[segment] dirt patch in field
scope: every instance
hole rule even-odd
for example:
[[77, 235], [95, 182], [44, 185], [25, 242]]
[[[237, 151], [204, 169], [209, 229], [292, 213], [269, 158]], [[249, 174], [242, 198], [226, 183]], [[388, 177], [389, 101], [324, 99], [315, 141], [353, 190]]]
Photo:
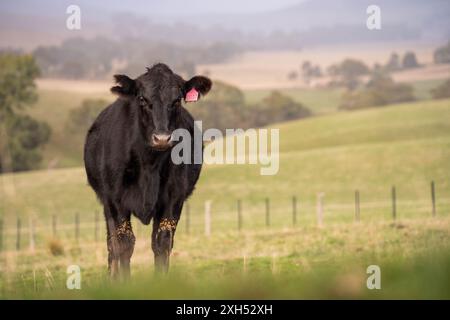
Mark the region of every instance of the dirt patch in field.
[[39, 89], [64, 91], [82, 93], [102, 93], [109, 92], [110, 87], [114, 84], [112, 82], [104, 81], [75, 80], [57, 79], [38, 79], [36, 82]]

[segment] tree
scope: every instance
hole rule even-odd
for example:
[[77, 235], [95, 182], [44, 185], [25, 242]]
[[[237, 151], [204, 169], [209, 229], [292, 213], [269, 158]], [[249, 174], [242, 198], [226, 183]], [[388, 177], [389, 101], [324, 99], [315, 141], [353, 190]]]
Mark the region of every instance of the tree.
[[338, 65], [334, 64], [332, 65], [331, 65], [326, 68], [326, 72], [330, 77], [331, 79], [329, 85], [339, 85], [341, 84], [339, 78], [339, 69]]
[[87, 75], [87, 70], [88, 70], [82, 62], [76, 61], [67, 61], [62, 64], [60, 73], [61, 72], [66, 78], [73, 79], [81, 79]]
[[450, 98], [450, 79], [448, 79], [440, 85], [432, 90], [431, 92], [434, 99], [437, 99]]
[[317, 65], [313, 67], [312, 72], [311, 72], [313, 77], [317, 77], [318, 78], [322, 77], [322, 71], [319, 65]]
[[307, 83], [312, 79], [310, 78], [322, 77], [322, 73], [321, 69], [319, 65], [312, 65], [311, 62], [307, 61], [304, 61], [301, 66], [301, 70], [302, 76]]
[[339, 79], [337, 82], [343, 85], [350, 90], [354, 90], [358, 86], [360, 77], [369, 73], [369, 67], [361, 61], [353, 59], [346, 59], [338, 65], [328, 67], [328, 73], [333, 76]]
[[17, 115], [9, 118], [7, 122], [8, 148], [9, 154], [0, 160], [0, 172], [15, 171], [23, 171], [37, 168], [42, 158], [39, 147], [47, 143], [51, 134], [51, 130], [48, 124], [44, 122], [37, 121], [27, 115]]
[[397, 53], [393, 52], [390, 57], [386, 65], [385, 66], [385, 70], [389, 72], [395, 71], [401, 69], [400, 60], [399, 56]]
[[342, 102], [339, 108], [346, 110], [352, 110], [375, 106], [382, 106], [394, 103], [413, 101], [415, 98], [413, 92], [413, 87], [407, 84], [395, 83], [392, 78], [383, 73], [374, 73], [364, 88], [354, 91], [348, 91], [343, 94]]
[[415, 68], [419, 67], [416, 56], [414, 52], [408, 51], [410, 52], [406, 52], [404, 56], [402, 61], [402, 65], [403, 69], [408, 69]]
[[450, 42], [449, 40], [448, 44], [442, 47], [440, 47], [435, 50], [433, 55], [434, 61], [437, 64], [445, 64], [450, 63]]
[[287, 75], [288, 80], [293, 81], [297, 79], [298, 77], [298, 73], [295, 71], [290, 71]]
[[37, 95], [35, 89], [34, 79], [39, 75], [39, 70], [32, 56], [28, 55], [18, 55], [9, 53], [0, 54], [0, 122], [7, 116], [11, 115], [18, 111], [22, 110], [26, 107], [29, 106], [37, 101]]
[[277, 91], [273, 91], [259, 103], [249, 107], [249, 113], [251, 114], [252, 122], [252, 126], [259, 127], [274, 123], [297, 119], [308, 117], [312, 115], [311, 111], [302, 104], [295, 101], [291, 98]]
[[46, 123], [37, 121], [27, 115], [22, 114], [23, 110], [34, 103], [37, 99], [34, 81], [39, 74], [39, 70], [32, 56], [28, 55], [20, 55], [9, 53], [0, 54], [0, 168], [0, 172], [27, 170], [37, 168], [41, 160], [40, 149], [49, 139], [51, 132], [50, 127]]
[[346, 59], [340, 64], [339, 68], [339, 72], [341, 76], [349, 78], [352, 77], [358, 77], [369, 73], [369, 69], [368, 66], [361, 61], [354, 59]]

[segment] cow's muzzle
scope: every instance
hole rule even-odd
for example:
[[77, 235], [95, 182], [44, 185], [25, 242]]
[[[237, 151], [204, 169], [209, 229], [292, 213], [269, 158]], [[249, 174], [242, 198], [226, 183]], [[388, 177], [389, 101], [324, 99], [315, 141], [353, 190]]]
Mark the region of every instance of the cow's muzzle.
[[153, 133], [151, 139], [151, 144], [154, 149], [161, 150], [165, 150], [171, 147], [172, 146], [171, 135], [172, 134], [166, 133]]

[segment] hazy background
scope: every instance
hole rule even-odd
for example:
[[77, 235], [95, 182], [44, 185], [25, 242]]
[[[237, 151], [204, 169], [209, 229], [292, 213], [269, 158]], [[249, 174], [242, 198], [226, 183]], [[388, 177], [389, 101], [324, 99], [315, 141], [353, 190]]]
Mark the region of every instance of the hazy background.
[[[449, 0], [320, 0], [180, 1], [23, 1], [0, 1], [0, 298], [245, 298], [449, 298], [450, 206], [450, 4]], [[196, 73], [209, 76], [213, 81], [213, 90], [199, 102], [184, 106], [207, 128], [275, 128], [280, 130], [280, 170], [275, 176], [261, 176], [258, 165], [205, 165], [195, 191], [179, 222], [172, 259], [172, 276], [159, 282], [147, 276], [153, 263], [150, 248], [150, 228], [132, 220], [137, 241], [132, 263], [134, 284], [108, 287], [106, 277], [105, 227], [101, 215], [102, 209], [87, 182], [83, 162], [83, 146], [86, 132], [99, 113], [116, 98], [109, 91], [115, 73], [124, 73], [135, 78], [156, 62], [164, 62], [187, 79]], [[83, 291], [66, 291], [66, 266], [77, 262], [83, 270]], [[374, 264], [382, 266], [383, 291], [366, 289], [367, 266]], [[366, 7], [372, 3], [380, 6], [382, 30], [366, 29]], [[73, 3], [81, 7], [81, 30], [66, 29], [66, 8]], [[211, 201], [211, 236], [205, 235], [205, 201]], [[323, 212], [323, 222], [319, 222], [317, 212]]]
[[[187, 4], [182, 0], [168, 1], [110, 1], [106, 4], [90, 1], [24, 1], [6, 1], [1, 3], [1, 45], [6, 46], [22, 46], [30, 49], [40, 45], [57, 44], [66, 38], [79, 36], [88, 37], [103, 35], [117, 40], [125, 36], [138, 36], [148, 40], [163, 40], [182, 45], [192, 41], [197, 44], [208, 42], [229, 41], [248, 47], [264, 47], [272, 50], [276, 45], [287, 48], [292, 46], [303, 47], [313, 44], [320, 45], [355, 43], [370, 43], [376, 41], [396, 42], [400, 40], [434, 42], [448, 39], [450, 27], [448, 1], [442, 0], [421, 1], [417, 0], [378, 1], [354, 0], [340, 0], [302, 1], [286, 0], [276, 1], [264, 0], [213, 2], [199, 0], [191, 1]], [[375, 4], [381, 7], [384, 31], [371, 32], [365, 28], [365, 11], [369, 4]], [[65, 9], [71, 4], [78, 4], [82, 10], [82, 31], [73, 32], [65, 29]], [[291, 35], [292, 43], [269, 44], [270, 34], [285, 37]]]
[[[444, 0], [421, 1], [417, 0], [377, 1], [377, 5], [381, 7], [382, 30], [371, 31], [366, 28], [366, 8], [373, 2], [364, 0], [278, 1], [230, 1], [224, 2], [192, 1], [187, 4], [182, 1], [111, 1], [107, 4], [89, 1], [27, 1], [5, 1], [0, 4], [0, 47], [11, 50], [20, 50], [33, 53], [46, 78], [59, 78], [109, 80], [114, 73], [122, 72], [137, 76], [142, 72], [143, 66], [159, 61], [167, 62], [177, 71], [187, 74], [196, 72], [206, 73], [213, 77], [244, 88], [298, 87], [304, 84], [300, 81], [287, 81], [286, 74], [296, 69], [303, 60], [309, 60], [323, 68], [350, 56], [356, 56], [370, 65], [386, 63], [391, 52], [413, 50], [422, 63], [433, 62], [433, 50], [450, 39], [450, 4]], [[78, 4], [81, 9], [81, 30], [68, 30], [65, 23], [68, 16], [65, 11], [70, 4]]]

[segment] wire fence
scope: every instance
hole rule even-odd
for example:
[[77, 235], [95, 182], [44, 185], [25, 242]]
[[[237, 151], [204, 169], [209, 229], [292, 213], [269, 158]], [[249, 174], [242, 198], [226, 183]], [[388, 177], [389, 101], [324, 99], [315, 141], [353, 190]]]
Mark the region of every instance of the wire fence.
[[[291, 227], [321, 227], [338, 223], [347, 223], [351, 222], [362, 223], [376, 222], [389, 220], [395, 221], [400, 218], [433, 217], [438, 215], [438, 204], [442, 211], [440, 215], [446, 215], [450, 208], [450, 198], [437, 198], [435, 183], [431, 180], [430, 187], [430, 196], [428, 201], [420, 200], [398, 201], [396, 187], [392, 186], [390, 200], [382, 201], [363, 201], [359, 190], [354, 190], [354, 203], [325, 203], [325, 193], [318, 193], [315, 202], [302, 202], [298, 196], [292, 196], [290, 203], [273, 201], [270, 197], [261, 198], [260, 203], [248, 202], [243, 199], [236, 199], [234, 205], [229, 204], [227, 209], [217, 207], [210, 201], [205, 201], [202, 209], [197, 206], [194, 211], [190, 201], [185, 204], [182, 215], [177, 227], [177, 233], [193, 236], [201, 235], [207, 237], [220, 232], [243, 232], [262, 229], [271, 229]], [[72, 222], [60, 222], [57, 215], [53, 214], [50, 218], [43, 219], [32, 218], [24, 219], [18, 216], [14, 228], [6, 228], [4, 219], [0, 219], [0, 252], [13, 251], [22, 251], [28, 248], [32, 251], [45, 248], [50, 239], [58, 239], [66, 241], [71, 241], [78, 245], [83, 246], [106, 240], [106, 225], [98, 210], [88, 214], [74, 213]], [[143, 226], [139, 221], [132, 222], [134, 231], [137, 238], [142, 237], [150, 238], [152, 226]]]

